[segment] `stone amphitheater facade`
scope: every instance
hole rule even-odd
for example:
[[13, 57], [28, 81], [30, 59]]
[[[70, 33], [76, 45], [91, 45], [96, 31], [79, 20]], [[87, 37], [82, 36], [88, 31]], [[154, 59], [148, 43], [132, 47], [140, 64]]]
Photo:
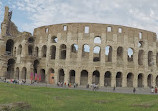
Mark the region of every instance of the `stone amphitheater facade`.
[[106, 24], [88, 23], [68, 23], [45, 26], [40, 27], [34, 29], [33, 35], [28, 32], [19, 32], [14, 24], [11, 20], [12, 12], [9, 12], [9, 8], [5, 7], [4, 19], [1, 25], [0, 54], [0, 66], [1, 72], [0, 74], [1, 78], [5, 77], [8, 79], [13, 79], [26, 80], [26, 82], [30, 82], [30, 73], [34, 73], [41, 74], [41, 82], [45, 82], [51, 84], [57, 84], [57, 82], [76, 83], [80, 85], [85, 85], [95, 83], [101, 86], [110, 87], [145, 87], [158, 86], [158, 43], [156, 39], [156, 33], [140, 29], [117, 25]]

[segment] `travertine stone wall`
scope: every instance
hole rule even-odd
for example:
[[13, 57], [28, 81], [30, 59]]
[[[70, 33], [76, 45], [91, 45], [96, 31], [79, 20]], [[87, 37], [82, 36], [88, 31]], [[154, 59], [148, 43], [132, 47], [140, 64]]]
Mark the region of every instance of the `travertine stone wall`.
[[[5, 16], [4, 21], [1, 26], [2, 32], [2, 39], [0, 40], [1, 50], [0, 54], [1, 60], [0, 59], [1, 64], [0, 67], [3, 71], [0, 75], [2, 77], [7, 77], [7, 79], [22, 79], [28, 82], [30, 81], [30, 73], [34, 73], [41, 74], [42, 80], [41, 82], [56, 84], [60, 81], [61, 82], [68, 83], [72, 81], [79, 84], [83, 85], [95, 83], [101, 86], [112, 87], [116, 86], [119, 87], [145, 87], [158, 86], [158, 51], [157, 49], [158, 43], [156, 39], [156, 33], [140, 29], [117, 25], [108, 24], [86, 23], [75, 23], [59, 24], [35, 28], [33, 34], [26, 32], [21, 33], [16, 30], [9, 30], [14, 35], [7, 35], [6, 31], [8, 27], [6, 27], [9, 21], [8, 20], [7, 14], [9, 10], [6, 8]], [[99, 47], [100, 53], [94, 53], [94, 49], [96, 46]], [[128, 50], [130, 47], [133, 51], [133, 55], [128, 55]], [[101, 43], [94, 41], [96, 37], [100, 38]], [[84, 45], [87, 45], [85, 49], [86, 50], [84, 53]], [[105, 54], [108, 52], [109, 50], [109, 54]], [[50, 80], [53, 79], [53, 82]], [[16, 27], [12, 29], [16, 29]], [[109, 48], [108, 50], [107, 45]]]

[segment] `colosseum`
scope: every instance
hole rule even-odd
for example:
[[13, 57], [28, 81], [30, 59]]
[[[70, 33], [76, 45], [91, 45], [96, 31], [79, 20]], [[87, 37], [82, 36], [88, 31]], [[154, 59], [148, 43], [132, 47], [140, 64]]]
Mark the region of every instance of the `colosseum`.
[[41, 74], [41, 83], [56, 84], [58, 83], [56, 82], [77, 83], [81, 86], [94, 83], [102, 87], [145, 87], [158, 86], [158, 43], [156, 37], [156, 33], [140, 29], [117, 25], [108, 24], [88, 23], [68, 23], [45, 26], [35, 28], [33, 34], [26, 32], [19, 32], [15, 24], [11, 20], [12, 12], [10, 12], [8, 7], [5, 7], [4, 19], [1, 25], [0, 52], [0, 67], [1, 71], [0, 76], [1, 78], [22, 80], [26, 80], [26, 82], [30, 82], [31, 72], [35, 77], [35, 74]]

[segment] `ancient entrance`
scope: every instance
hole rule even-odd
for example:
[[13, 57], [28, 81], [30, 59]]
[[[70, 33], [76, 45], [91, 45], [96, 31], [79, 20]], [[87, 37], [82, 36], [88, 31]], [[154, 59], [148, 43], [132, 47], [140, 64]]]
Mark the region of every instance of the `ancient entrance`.
[[84, 70], [81, 72], [80, 85], [87, 85], [88, 83], [88, 72], [85, 70]]
[[6, 45], [6, 53], [7, 55], [11, 55], [12, 57], [13, 53], [14, 41], [12, 39], [8, 39], [10, 40], [7, 40]]
[[152, 87], [152, 80], [153, 78], [151, 74], [149, 74], [147, 78], [147, 83], [148, 87]]
[[27, 75], [27, 71], [26, 67], [23, 67], [22, 70], [22, 79], [26, 81]]
[[133, 74], [132, 73], [128, 73], [127, 78], [127, 87], [133, 87]]
[[105, 87], [111, 86], [111, 72], [107, 71], [104, 76], [104, 86], [107, 86]]
[[10, 59], [8, 60], [7, 69], [6, 78], [9, 79], [14, 78], [14, 68], [15, 60], [14, 59]]
[[143, 74], [139, 74], [138, 77], [138, 87], [143, 87]]
[[75, 71], [73, 70], [72, 69], [69, 73], [69, 78], [70, 76], [69, 82], [71, 83], [75, 83]]
[[50, 68], [48, 74], [50, 75], [49, 78], [49, 82], [50, 84], [54, 84], [55, 83], [54, 78], [54, 69], [51, 68], [51, 70]]
[[19, 67], [17, 67], [16, 70], [15, 78], [19, 80]]
[[60, 69], [59, 72], [59, 82], [64, 82], [64, 78], [65, 74], [63, 69]]
[[117, 72], [116, 77], [116, 87], [122, 87], [122, 73], [121, 72]]
[[44, 84], [45, 80], [45, 69], [41, 69], [40, 71], [41, 77], [41, 82], [43, 82]]
[[97, 84], [95, 85], [99, 84], [100, 76], [99, 70], [98, 72], [97, 70], [93, 72], [92, 80], [92, 84], [93, 83]]

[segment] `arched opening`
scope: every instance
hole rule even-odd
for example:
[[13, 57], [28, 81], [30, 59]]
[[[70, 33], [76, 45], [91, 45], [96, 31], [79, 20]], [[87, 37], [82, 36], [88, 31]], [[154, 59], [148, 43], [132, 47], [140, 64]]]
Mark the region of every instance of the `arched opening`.
[[13, 59], [9, 59], [7, 65], [7, 71], [6, 78], [9, 79], [13, 78], [14, 76], [14, 70], [15, 60]]
[[158, 75], [156, 78], [156, 86], [158, 86]]
[[16, 68], [16, 73], [15, 78], [19, 80], [19, 67]]
[[76, 71], [72, 70], [69, 72], [70, 76], [69, 75], [70, 79], [69, 78], [70, 81], [69, 82], [73, 84], [74, 82], [75, 84], [75, 72]]
[[111, 86], [111, 72], [109, 71], [107, 71], [104, 76], [104, 86], [109, 87], [107, 86]]
[[66, 45], [64, 44], [63, 43], [60, 47], [60, 59], [66, 59]]
[[28, 43], [33, 43], [34, 42], [34, 38], [33, 37], [29, 37], [31, 38], [28, 38]]
[[143, 58], [144, 52], [143, 50], [139, 50], [138, 57], [138, 63], [139, 65], [143, 65], [144, 57]]
[[112, 47], [110, 46], [106, 46], [105, 49], [105, 61], [108, 62], [112, 62]]
[[123, 47], [118, 47], [117, 50], [117, 59], [118, 61], [122, 61], [123, 59]]
[[101, 44], [101, 37], [98, 36], [94, 38], [94, 43]]
[[128, 52], [127, 57], [128, 62], [133, 62], [133, 56], [134, 52], [132, 48], [128, 48]]
[[93, 50], [93, 62], [96, 62], [100, 61], [101, 57], [100, 59], [101, 53], [101, 48], [99, 46], [95, 46]]
[[22, 47], [21, 43], [18, 47], [18, 55], [21, 55], [22, 53]]
[[47, 50], [47, 46], [45, 44], [42, 48], [42, 57], [46, 57]]
[[35, 56], [38, 57], [39, 49], [38, 47], [35, 47]]
[[93, 72], [92, 80], [92, 84], [93, 83], [97, 84], [95, 85], [99, 84], [100, 76], [99, 70], [98, 72], [97, 70]]
[[127, 78], [127, 87], [133, 87], [133, 79], [134, 77], [132, 73], [128, 73]]
[[158, 53], [156, 53], [156, 65], [158, 68]]
[[53, 43], [57, 43], [58, 39], [56, 36], [53, 36], [51, 39], [52, 44]]
[[33, 47], [34, 46], [30, 45], [28, 47], [28, 55], [33, 55]]
[[59, 82], [63, 82], [64, 84], [64, 78], [65, 74], [63, 69], [60, 69], [59, 72]]
[[148, 87], [152, 87], [152, 81], [153, 77], [152, 74], [149, 74], [147, 78], [147, 83]]
[[82, 50], [82, 58], [89, 59], [90, 48], [89, 45], [85, 44], [84, 43]]
[[88, 83], [88, 72], [86, 70], [82, 70], [81, 72], [80, 85], [87, 85]]
[[143, 41], [139, 41], [138, 44], [138, 48], [143, 48], [144, 44], [144, 42]]
[[148, 53], [148, 66], [150, 66], [154, 65], [153, 57], [153, 53], [154, 52], [150, 51]]
[[71, 46], [71, 52], [70, 56], [71, 58], [76, 59], [77, 57], [78, 49], [78, 45], [74, 44], [73, 44]]
[[117, 72], [116, 77], [116, 87], [122, 87], [122, 73], [121, 72]]
[[55, 59], [56, 55], [56, 46], [52, 45], [50, 48], [50, 53], [51, 59]]
[[12, 39], [8, 39], [10, 40], [7, 40], [6, 45], [6, 54], [9, 55], [13, 55], [13, 53], [14, 41]]
[[54, 72], [55, 72], [53, 68], [50, 68], [48, 74], [50, 75], [49, 79], [49, 83], [52, 84], [54, 84], [55, 83], [54, 78]]
[[143, 87], [143, 74], [139, 74], [138, 77], [138, 87]]
[[34, 69], [34, 73], [37, 73], [38, 65], [39, 65], [39, 61], [37, 60], [35, 60], [33, 65]]
[[41, 77], [41, 82], [43, 82], [44, 84], [45, 80], [45, 69], [41, 69], [40, 71]]
[[22, 70], [22, 79], [26, 81], [27, 77], [27, 71], [26, 67], [23, 67]]

